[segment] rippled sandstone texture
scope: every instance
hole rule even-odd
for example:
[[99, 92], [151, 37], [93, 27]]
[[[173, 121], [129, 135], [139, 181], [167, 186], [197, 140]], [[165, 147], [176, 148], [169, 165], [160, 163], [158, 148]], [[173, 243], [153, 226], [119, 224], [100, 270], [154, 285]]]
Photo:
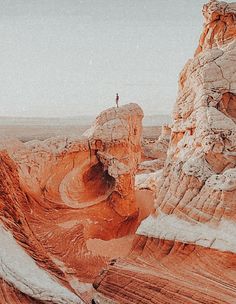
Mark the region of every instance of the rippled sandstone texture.
[[197, 304], [201, 303], [228, 304], [234, 304], [236, 291], [235, 282], [235, 272], [236, 258], [235, 254], [228, 252], [222, 252], [191, 244], [186, 244], [175, 241], [163, 240], [156, 238], [140, 236], [135, 239], [131, 253], [127, 259], [120, 259], [110, 264], [95, 280], [94, 285], [98, 293], [94, 297], [98, 303], [125, 303], [129, 304], [133, 303], [148, 304], [152, 303], [159, 304], [166, 303], [170, 304], [179, 303]]
[[202, 8], [205, 22], [199, 45], [193, 59], [189, 60], [180, 75], [178, 95], [173, 114], [173, 124], [167, 158], [161, 176], [157, 176], [155, 207], [155, 212], [142, 222], [137, 231], [138, 237], [134, 240], [132, 253], [125, 259], [121, 259], [106, 269], [94, 282], [98, 298], [105, 304], [107, 299], [112, 299], [114, 303], [223, 303], [234, 304], [236, 296], [236, 114], [236, 3], [211, 1]]
[[[140, 142], [142, 111], [138, 106], [132, 104], [118, 109], [110, 109], [99, 116], [94, 125], [81, 139], [71, 138], [54, 138], [43, 142], [35, 141], [24, 144], [4, 141], [0, 155], [0, 242], [1, 246], [0, 283], [0, 295], [3, 303], [91, 303], [92, 295], [95, 303], [139, 303], [144, 304], [177, 303], [234, 304], [236, 296], [236, 237], [235, 233], [236, 195], [236, 143], [235, 114], [236, 76], [235, 5], [211, 0], [203, 9], [205, 25], [195, 57], [188, 62], [180, 75], [178, 96], [173, 116], [174, 120], [166, 160], [162, 172], [152, 172], [152, 178], [147, 181], [136, 177], [136, 187], [151, 189], [156, 192], [155, 210], [150, 206], [144, 211], [152, 213], [140, 224], [134, 241], [132, 235], [141, 219], [135, 202], [134, 177], [140, 158]], [[154, 163], [143, 164], [148, 172]], [[92, 281], [96, 292], [91, 290]]]
[[[204, 33], [213, 21], [216, 30], [212, 30], [211, 40], [205, 39], [204, 49], [192, 59], [188, 61], [180, 76], [178, 97], [176, 103], [173, 116], [174, 119], [170, 144], [163, 174], [159, 182], [159, 188], [156, 198], [156, 215], [143, 222], [138, 232], [142, 234], [152, 235], [156, 237], [162, 237], [162, 233], [168, 239], [176, 239], [180, 241], [189, 242], [208, 247], [236, 252], [236, 227], [235, 223], [236, 205], [236, 127], [235, 114], [236, 104], [235, 100], [236, 92], [236, 20], [236, 4], [227, 4], [223, 2], [214, 1], [204, 6], [203, 10], [205, 21]], [[227, 39], [220, 40], [221, 34], [221, 19], [229, 26], [231, 35], [227, 35]], [[161, 226], [165, 225], [166, 229], [159, 227], [159, 221]], [[228, 32], [224, 28], [224, 33]]]
[[100, 114], [91, 128], [85, 132], [82, 138], [53, 138], [43, 141], [31, 141], [25, 144], [15, 141], [3, 141], [1, 145], [0, 158], [0, 238], [1, 244], [4, 248], [0, 253], [1, 257], [0, 274], [2, 278], [0, 289], [2, 293], [2, 303], [39, 303], [36, 301], [47, 301], [55, 303], [78, 303], [89, 302], [91, 298], [91, 282], [100, 269], [107, 263], [108, 257], [92, 253], [87, 247], [87, 241], [94, 239], [109, 240], [123, 237], [135, 231], [138, 221], [138, 209], [135, 202], [134, 175], [141, 156], [141, 136], [142, 128], [141, 123], [143, 115], [141, 108], [135, 104], [129, 104], [118, 109], [112, 108]]

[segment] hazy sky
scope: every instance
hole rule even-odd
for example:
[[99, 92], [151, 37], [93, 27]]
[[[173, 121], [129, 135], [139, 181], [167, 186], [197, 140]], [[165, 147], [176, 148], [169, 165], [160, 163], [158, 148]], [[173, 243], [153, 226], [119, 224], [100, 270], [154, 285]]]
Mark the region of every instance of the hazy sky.
[[116, 92], [120, 95], [121, 103], [126, 103], [131, 101], [138, 102], [143, 108], [146, 114], [160, 114], [171, 113], [176, 97], [178, 75], [188, 58], [192, 57], [197, 45], [203, 22], [201, 9], [206, 0], [0, 0], [0, 116], [70, 116], [96, 114], [105, 108], [113, 106]]

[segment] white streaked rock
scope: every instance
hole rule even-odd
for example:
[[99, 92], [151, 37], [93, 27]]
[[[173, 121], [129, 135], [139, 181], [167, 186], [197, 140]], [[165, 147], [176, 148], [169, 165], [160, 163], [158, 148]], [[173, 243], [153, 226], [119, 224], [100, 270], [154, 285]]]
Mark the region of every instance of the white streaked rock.
[[35, 262], [17, 243], [10, 232], [8, 231], [0, 224], [0, 242], [1, 246], [0, 253], [0, 276], [6, 281], [11, 284], [17, 289], [23, 293], [41, 301], [48, 301], [59, 304], [75, 304], [84, 303], [81, 299], [56, 281], [45, 271], [38, 266]]
[[162, 174], [162, 169], [156, 171], [154, 171], [156, 172], [140, 174], [135, 176], [135, 188], [140, 190], [143, 189], [148, 189], [155, 192], [157, 191], [157, 185], [160, 178]]
[[205, 247], [217, 249], [223, 251], [230, 251], [236, 253], [236, 223], [232, 221], [227, 220], [223, 220], [216, 226], [210, 226], [210, 224], [193, 221], [189, 222], [179, 218], [175, 214], [168, 215], [159, 211], [158, 216], [150, 215], [149, 217], [142, 221], [136, 233], [136, 234], [168, 240], [174, 240], [179, 241], [185, 243], [191, 243]]
[[232, 191], [236, 189], [236, 168], [226, 170], [223, 174], [216, 174], [211, 176], [206, 182], [206, 184], [207, 186], [216, 190]]

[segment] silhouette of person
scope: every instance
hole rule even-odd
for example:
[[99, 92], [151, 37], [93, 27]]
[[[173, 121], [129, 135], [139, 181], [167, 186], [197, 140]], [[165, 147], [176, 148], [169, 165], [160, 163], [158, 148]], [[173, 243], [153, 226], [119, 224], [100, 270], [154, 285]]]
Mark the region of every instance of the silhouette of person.
[[119, 96], [117, 92], [116, 95], [116, 101], [115, 99], [116, 103], [117, 109], [119, 106]]

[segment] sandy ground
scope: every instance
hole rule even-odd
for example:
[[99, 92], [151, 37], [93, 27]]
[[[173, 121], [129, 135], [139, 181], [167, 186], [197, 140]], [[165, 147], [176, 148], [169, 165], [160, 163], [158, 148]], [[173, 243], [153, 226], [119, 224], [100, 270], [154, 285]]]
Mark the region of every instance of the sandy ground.
[[85, 130], [89, 128], [89, 126], [76, 126], [78, 125], [73, 126], [69, 125], [70, 126], [39, 126], [31, 125], [33, 126], [15, 125], [10, 125], [6, 126], [0, 126], [0, 136], [2, 137], [4, 136], [17, 138], [20, 140], [24, 142], [29, 141], [34, 139], [43, 140], [51, 137], [58, 136], [80, 136]]
[[[91, 125], [29, 125], [18, 124], [13, 125], [9, 124], [10, 125], [3, 125], [2, 126], [0, 122], [0, 137], [13, 137], [18, 139], [24, 142], [29, 141], [34, 139], [43, 140], [51, 137], [58, 136], [81, 136], [85, 130], [87, 130]], [[143, 137], [150, 139], [157, 139], [162, 131], [160, 126], [149, 126], [143, 128]]]
[[[112, 258], [124, 257], [127, 256], [132, 247], [132, 243], [135, 236], [133, 233], [132, 235], [128, 235], [117, 239], [111, 239], [113, 240], [106, 241], [99, 239], [91, 239], [87, 240], [86, 244], [88, 249], [92, 251], [94, 255], [106, 256]], [[136, 202], [138, 206], [139, 210], [139, 217], [138, 221], [139, 223], [151, 213], [154, 209], [154, 195], [152, 191], [146, 190], [136, 190]]]

